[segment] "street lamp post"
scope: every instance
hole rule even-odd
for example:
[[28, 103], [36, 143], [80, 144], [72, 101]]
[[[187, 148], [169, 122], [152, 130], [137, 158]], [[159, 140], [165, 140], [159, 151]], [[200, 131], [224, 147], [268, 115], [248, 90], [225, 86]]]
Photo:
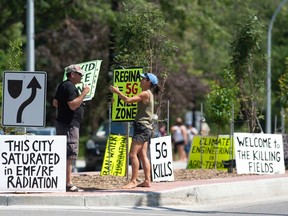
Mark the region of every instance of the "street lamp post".
[[35, 69], [35, 56], [34, 33], [34, 0], [27, 0], [27, 49], [26, 47], [27, 51], [26, 70], [29, 71], [34, 71]]
[[271, 35], [274, 22], [277, 15], [287, 1], [288, 0], [283, 0], [278, 6], [273, 15], [270, 22], [268, 30], [267, 52], [267, 101], [266, 120], [266, 133], [271, 133], [271, 41], [272, 37]]

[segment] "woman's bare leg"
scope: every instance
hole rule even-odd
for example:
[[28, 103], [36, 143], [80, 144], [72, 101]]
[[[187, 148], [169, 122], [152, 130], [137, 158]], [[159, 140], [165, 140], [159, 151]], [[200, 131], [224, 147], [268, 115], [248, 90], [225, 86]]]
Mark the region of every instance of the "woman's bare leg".
[[141, 187], [149, 187], [151, 186], [150, 173], [150, 162], [147, 156], [148, 142], [145, 142], [142, 148], [139, 153], [139, 157], [142, 163], [144, 172], [145, 179], [142, 183], [137, 186]]
[[129, 189], [133, 188], [137, 186], [137, 181], [139, 166], [139, 161], [137, 155], [139, 151], [140, 151], [143, 146], [142, 144], [137, 142], [133, 140], [132, 143], [129, 155], [131, 160], [132, 170], [132, 176], [130, 182], [122, 187], [124, 189]]

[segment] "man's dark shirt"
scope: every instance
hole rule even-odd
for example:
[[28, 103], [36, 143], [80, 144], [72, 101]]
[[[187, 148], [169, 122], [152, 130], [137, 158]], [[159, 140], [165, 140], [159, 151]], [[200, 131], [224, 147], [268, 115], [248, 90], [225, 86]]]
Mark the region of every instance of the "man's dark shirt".
[[57, 121], [61, 123], [66, 124], [71, 126], [80, 127], [80, 123], [83, 118], [84, 112], [84, 106], [82, 105], [76, 109], [72, 111], [69, 107], [68, 102], [73, 100], [79, 96], [79, 92], [75, 86], [71, 81], [67, 79], [67, 80], [62, 82], [58, 87], [55, 95], [55, 99], [57, 99], [58, 103], [58, 110]]

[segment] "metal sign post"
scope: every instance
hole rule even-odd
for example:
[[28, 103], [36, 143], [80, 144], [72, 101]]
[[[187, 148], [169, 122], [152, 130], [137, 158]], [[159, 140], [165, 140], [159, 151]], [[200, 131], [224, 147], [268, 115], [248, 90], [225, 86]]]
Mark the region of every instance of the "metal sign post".
[[127, 131], [126, 136], [126, 177], [128, 181], [129, 173], [129, 140], [130, 126], [130, 122], [127, 122], [126, 127]]
[[109, 117], [108, 132], [108, 142], [109, 156], [108, 169], [108, 173], [110, 176], [110, 169], [111, 153], [110, 141], [111, 127], [111, 99], [108, 103], [108, 113]]

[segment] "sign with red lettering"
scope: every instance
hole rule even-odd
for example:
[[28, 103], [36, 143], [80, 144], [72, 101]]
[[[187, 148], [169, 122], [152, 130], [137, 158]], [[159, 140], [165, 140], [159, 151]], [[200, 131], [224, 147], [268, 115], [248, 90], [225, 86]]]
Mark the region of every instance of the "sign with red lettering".
[[[143, 68], [138, 67], [138, 68], [119, 69], [115, 69], [114, 72], [113, 82], [114, 86], [118, 86], [119, 90], [125, 95], [129, 97], [133, 97], [135, 95], [139, 94], [142, 90], [140, 86], [140, 76], [143, 72]], [[135, 118], [137, 110], [137, 103], [126, 103], [122, 100], [120, 98], [117, 94], [113, 94], [112, 117], [112, 121], [133, 121]]]

